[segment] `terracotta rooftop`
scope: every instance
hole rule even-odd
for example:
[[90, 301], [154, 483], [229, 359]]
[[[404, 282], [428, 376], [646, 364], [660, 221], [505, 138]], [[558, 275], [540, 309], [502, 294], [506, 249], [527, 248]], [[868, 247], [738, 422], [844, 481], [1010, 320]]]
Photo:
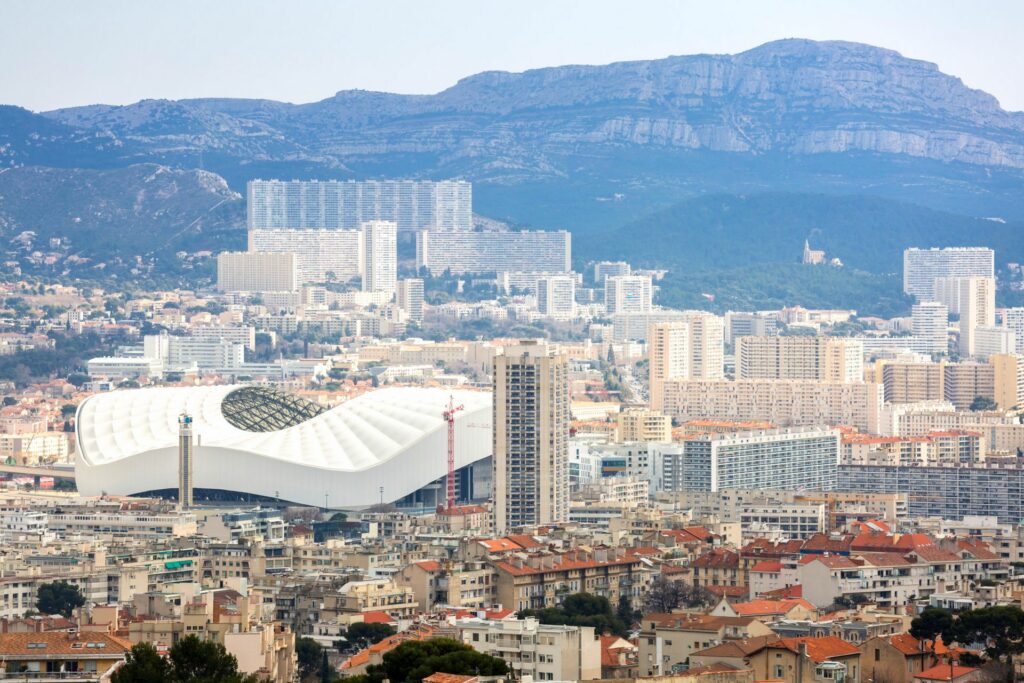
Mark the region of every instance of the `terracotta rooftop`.
[[815, 609], [813, 605], [801, 598], [796, 599], [774, 600], [761, 599], [745, 603], [732, 604], [732, 608], [739, 616], [765, 616], [782, 615], [787, 613], [796, 607], [803, 607], [811, 611]]
[[936, 666], [913, 675], [915, 679], [934, 681], [950, 681], [968, 675], [977, 671], [977, 668], [944, 664], [940, 664]]
[[[922, 641], [907, 633], [894, 635], [888, 639], [891, 645], [905, 655], [913, 655], [923, 653], [931, 653], [932, 649], [932, 645], [931, 641]], [[940, 655], [945, 654], [948, 650], [940, 638], [935, 643], [935, 654]]]
[[76, 634], [60, 631], [33, 633], [10, 633], [0, 634], [0, 658], [49, 657], [57, 655], [73, 655], [79, 658], [121, 659], [131, 647], [131, 643], [103, 632], [87, 632]]
[[738, 568], [740, 557], [738, 553], [723, 549], [716, 549], [703, 554], [694, 560], [691, 566], [698, 568]]
[[806, 644], [807, 656], [816, 662], [822, 662], [834, 658], [860, 654], [859, 648], [835, 636], [825, 636], [821, 637], [809, 637], [785, 638], [770, 644], [768, 648], [783, 648], [798, 654], [801, 644]]
[[737, 639], [727, 640], [715, 646], [693, 652], [691, 656], [731, 658], [743, 658], [762, 649], [767, 645], [779, 639], [776, 634], [765, 635], [746, 639]]

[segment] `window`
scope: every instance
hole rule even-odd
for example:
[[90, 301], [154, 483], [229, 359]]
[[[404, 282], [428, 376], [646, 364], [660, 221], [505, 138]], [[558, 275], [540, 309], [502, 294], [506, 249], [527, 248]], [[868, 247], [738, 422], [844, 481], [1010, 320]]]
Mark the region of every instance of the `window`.
[[473, 642], [479, 642], [479, 633], [474, 633], [473, 632], [472, 637]]
[[784, 666], [777, 663], [774, 667], [774, 671], [773, 678], [780, 679], [784, 678]]
[[880, 661], [880, 649], [875, 647], [874, 652], [874, 661]]

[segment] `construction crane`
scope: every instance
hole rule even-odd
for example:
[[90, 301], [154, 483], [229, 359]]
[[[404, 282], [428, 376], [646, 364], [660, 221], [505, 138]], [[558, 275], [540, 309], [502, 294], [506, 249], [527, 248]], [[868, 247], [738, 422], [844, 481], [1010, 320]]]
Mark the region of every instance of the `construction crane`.
[[448, 407], [443, 412], [443, 418], [447, 422], [448, 432], [446, 493], [447, 510], [451, 511], [455, 506], [455, 416], [456, 412], [464, 410], [464, 405], [455, 405], [453, 396], [450, 396]]

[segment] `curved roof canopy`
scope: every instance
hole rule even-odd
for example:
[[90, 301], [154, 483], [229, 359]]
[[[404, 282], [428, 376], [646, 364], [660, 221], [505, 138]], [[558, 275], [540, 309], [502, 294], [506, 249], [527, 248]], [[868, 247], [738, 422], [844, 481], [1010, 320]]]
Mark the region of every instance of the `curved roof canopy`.
[[228, 393], [221, 402], [221, 410], [228, 423], [237, 428], [251, 432], [271, 432], [297, 425], [324, 412], [323, 407], [306, 399], [265, 387], [255, 386], [246, 386]]

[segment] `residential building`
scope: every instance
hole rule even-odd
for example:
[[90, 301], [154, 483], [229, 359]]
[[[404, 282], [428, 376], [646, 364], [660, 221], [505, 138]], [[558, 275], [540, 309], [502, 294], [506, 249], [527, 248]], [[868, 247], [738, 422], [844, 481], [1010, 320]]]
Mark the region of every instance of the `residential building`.
[[1024, 354], [1024, 307], [1004, 308], [1003, 315], [1003, 325], [1014, 333], [1015, 345], [1014, 353], [1019, 354]]
[[857, 382], [863, 380], [863, 346], [859, 340], [825, 336], [744, 336], [736, 340], [736, 379], [782, 379], [845, 382]]
[[361, 227], [363, 235], [364, 255], [362, 290], [366, 292], [374, 292], [395, 293], [397, 278], [397, 223], [390, 221], [377, 220], [364, 222]]
[[826, 505], [822, 503], [793, 503], [789, 504], [751, 505], [744, 508], [739, 515], [742, 535], [744, 540], [751, 538], [778, 538], [779, 540], [806, 539], [816, 534], [826, 531]]
[[994, 399], [996, 393], [995, 384], [995, 367], [987, 363], [965, 362], [945, 365], [944, 370], [944, 389], [943, 398], [954, 405], [959, 410], [967, 410], [977, 396]]
[[689, 665], [692, 654], [723, 642], [762, 638], [772, 635], [769, 627], [755, 618], [745, 617], [712, 616], [704, 614], [648, 614], [641, 619], [641, 629], [638, 641], [638, 663], [640, 676], [659, 676]]
[[882, 384], [862, 382], [829, 382], [810, 380], [724, 380], [692, 379], [666, 381], [664, 391], [665, 395], [663, 412], [682, 421], [697, 419], [730, 420], [764, 420], [779, 426], [822, 425], [846, 425], [873, 432], [877, 431], [883, 400]]
[[983, 361], [993, 355], [1000, 354], [1011, 354], [1016, 352], [1016, 337], [1014, 331], [1004, 327], [976, 327], [974, 331], [975, 343], [975, 356]]
[[752, 312], [743, 312], [727, 311], [724, 316], [725, 326], [725, 344], [733, 345], [738, 338], [746, 336], [756, 336], [761, 337], [772, 336], [778, 333], [779, 325], [778, 313]]
[[923, 401], [942, 401], [945, 395], [944, 371], [945, 365], [940, 363], [910, 363], [883, 361], [877, 361], [875, 365], [875, 381], [882, 383], [886, 403], [915, 403]]
[[665, 411], [665, 382], [676, 380], [699, 379], [718, 379], [723, 377], [724, 356], [723, 323], [721, 318], [708, 313], [696, 311], [686, 311], [673, 320], [652, 323], [647, 333], [649, 369], [650, 405], [653, 410]]
[[559, 320], [571, 320], [575, 315], [575, 277], [571, 275], [559, 275], [538, 278], [536, 291], [538, 312], [547, 317]]
[[548, 232], [540, 231], [443, 233], [422, 231], [417, 233], [416, 254], [417, 269], [425, 267], [435, 276], [448, 271], [454, 274], [477, 274], [510, 271], [535, 271], [551, 273], [567, 273], [571, 271], [571, 234], [566, 231]]
[[990, 328], [995, 326], [995, 277], [955, 277], [939, 278], [935, 280], [935, 299], [948, 306], [949, 312], [959, 316], [959, 350], [961, 357], [974, 356], [978, 350], [976, 346], [976, 328]]
[[988, 363], [992, 366], [994, 375], [993, 380], [994, 399], [999, 410], [1010, 410], [1016, 407], [1024, 406], [1024, 354], [995, 354], [988, 357]]
[[840, 436], [837, 430], [810, 427], [759, 431], [731, 434], [716, 434], [693, 438], [685, 442], [682, 462], [683, 490], [704, 491], [717, 491], [728, 489], [832, 490], [836, 488], [840, 448]]
[[672, 443], [672, 427], [671, 418], [656, 411], [640, 407], [632, 407], [619, 412], [617, 416], [617, 426], [615, 439], [617, 443], [636, 442], [647, 442]]
[[399, 307], [406, 312], [410, 321], [416, 323], [422, 323], [424, 316], [424, 281], [419, 278], [406, 278], [397, 281], [396, 301]]
[[97, 683], [102, 680], [108, 680], [111, 670], [123, 662], [130, 647], [129, 643], [110, 634], [99, 632], [54, 631], [37, 633], [0, 633], [0, 679], [15, 680], [53, 681], [69, 679], [86, 683]]
[[336, 281], [346, 282], [362, 275], [364, 266], [364, 235], [362, 230], [352, 229], [291, 229], [282, 228], [278, 229], [251, 229], [248, 234], [248, 248], [250, 252], [279, 253], [295, 253], [299, 285]]
[[609, 276], [604, 281], [605, 295], [605, 303], [608, 315], [613, 315], [617, 313], [640, 313], [649, 312], [652, 307], [652, 282], [650, 276], [630, 275]]
[[959, 247], [957, 248], [932, 249], [909, 248], [904, 251], [903, 290], [906, 294], [914, 296], [920, 301], [936, 301], [934, 285], [937, 278], [975, 277], [990, 278], [995, 277], [994, 260], [994, 251], [988, 248], [972, 247]]
[[253, 252], [221, 252], [217, 258], [217, 286], [220, 291], [234, 292], [293, 291], [298, 290], [300, 283], [296, 253]]
[[551, 607], [559, 605], [564, 597], [573, 593], [585, 592], [605, 597], [614, 605], [623, 597], [632, 602], [641, 597], [650, 578], [649, 570], [638, 556], [627, 554], [623, 548], [599, 548], [589, 552], [578, 550], [557, 554], [511, 555], [492, 562], [494, 568], [498, 603], [517, 610]]
[[456, 623], [462, 641], [482, 653], [503, 659], [508, 663], [516, 680], [523, 680], [530, 676], [535, 681], [582, 681], [601, 678], [601, 659], [600, 644], [593, 627], [540, 624], [536, 618], [528, 617], [526, 619], [484, 620], [462, 620]]
[[1000, 523], [1015, 523], [1024, 518], [1024, 468], [1016, 465], [957, 465], [935, 466], [869, 465], [844, 465], [839, 465], [838, 490], [856, 492], [902, 493], [908, 496], [908, 514], [917, 517], [940, 517], [946, 519], [959, 519], [969, 516], [990, 516], [998, 518]]
[[617, 276], [626, 276], [631, 275], [631, 267], [629, 263], [622, 261], [602, 261], [596, 263], [594, 267], [594, 280], [599, 285], [603, 285], [607, 277]]
[[748, 666], [753, 669], [757, 680], [776, 680], [785, 683], [819, 682], [841, 680], [847, 683], [861, 683], [862, 676], [860, 651], [858, 647], [834, 635], [820, 637], [783, 638], [766, 644], [758, 651], [749, 655]]
[[504, 348], [504, 353], [494, 358], [494, 392], [493, 407], [494, 443], [493, 450], [495, 514], [495, 527], [499, 534], [520, 527], [567, 520], [569, 479], [568, 448], [570, 412], [567, 356], [542, 342], [524, 341]]
[[365, 221], [380, 220], [394, 222], [402, 233], [424, 230], [447, 232], [472, 231], [472, 183], [456, 180], [430, 181], [398, 180], [335, 181], [311, 181], [251, 180], [247, 188], [247, 221], [249, 230], [264, 228], [295, 229], [358, 229]]
[[921, 641], [907, 633], [902, 634], [874, 637], [864, 641], [860, 647], [864, 671], [871, 681], [887, 681], [891, 683], [912, 683], [916, 675], [931, 668], [940, 662], [940, 657], [948, 653], [948, 649], [940, 640], [936, 642]]
[[948, 341], [949, 311], [946, 305], [937, 301], [919, 301], [912, 306], [911, 322], [913, 333], [918, 338], [928, 340], [930, 352], [934, 354], [946, 354], [948, 350]]

